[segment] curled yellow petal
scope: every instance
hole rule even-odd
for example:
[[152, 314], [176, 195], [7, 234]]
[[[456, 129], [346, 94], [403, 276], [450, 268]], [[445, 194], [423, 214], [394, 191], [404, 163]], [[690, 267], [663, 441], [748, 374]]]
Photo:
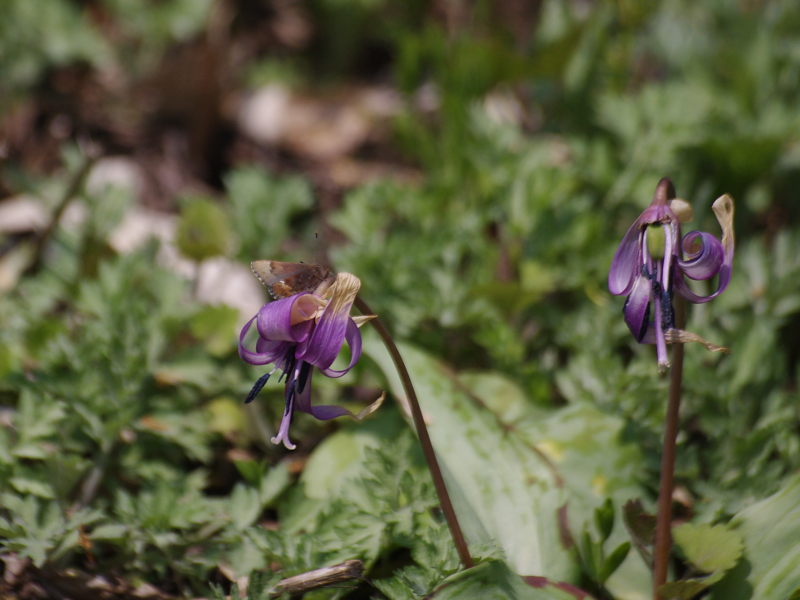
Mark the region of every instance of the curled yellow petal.
[[355, 421], [360, 422], [367, 416], [374, 412], [381, 406], [385, 399], [386, 393], [385, 390], [378, 399], [374, 402], [363, 409], [357, 414], [351, 416]]
[[364, 315], [360, 316], [357, 316], [351, 317], [359, 329], [363, 324], [377, 317], [377, 315]]
[[712, 208], [723, 232], [723, 236], [721, 240], [726, 257], [733, 252], [734, 240], [733, 222], [734, 214], [734, 204], [732, 199], [728, 194], [724, 194], [713, 203]]

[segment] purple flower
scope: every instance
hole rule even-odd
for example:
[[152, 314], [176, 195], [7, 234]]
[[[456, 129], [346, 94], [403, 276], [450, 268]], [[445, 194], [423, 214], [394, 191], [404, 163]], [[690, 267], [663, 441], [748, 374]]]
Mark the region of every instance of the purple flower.
[[[276, 370], [282, 369], [281, 379], [285, 376], [285, 407], [278, 435], [271, 440], [276, 444], [281, 442], [290, 450], [295, 448], [289, 437], [289, 427], [295, 410], [305, 412], [322, 421], [346, 415], [359, 421], [378, 408], [383, 400], [383, 396], [356, 415], [341, 406], [312, 406], [310, 397], [313, 366], [329, 377], [340, 377], [348, 372], [360, 358], [362, 345], [359, 327], [371, 317], [350, 318], [350, 310], [360, 287], [360, 280], [349, 273], [339, 273], [334, 281], [326, 280], [312, 293], [305, 292], [268, 303], [245, 326], [240, 334], [239, 353], [242, 359], [253, 365], [275, 364], [274, 368], [259, 379], [244, 402], [251, 402]], [[351, 352], [350, 365], [338, 372], [330, 368], [346, 340]], [[244, 338], [255, 320], [259, 336], [254, 353], [244, 346]]]
[[[669, 178], [663, 178], [657, 186], [653, 201], [628, 230], [614, 256], [608, 277], [609, 289], [613, 295], [628, 295], [623, 310], [625, 322], [639, 343], [656, 343], [659, 371], [669, 367], [665, 343], [697, 341], [702, 343], [711, 351], [725, 351], [721, 347], [710, 344], [695, 334], [675, 329], [672, 302], [674, 292], [692, 303], [704, 303], [716, 297], [726, 289], [730, 281], [734, 247], [733, 224], [733, 202], [729, 195], [723, 195], [715, 201], [712, 207], [723, 232], [721, 241], [709, 233], [692, 231], [681, 239], [680, 223], [691, 221], [691, 209], [687, 203], [676, 199], [673, 186]], [[695, 280], [706, 280], [719, 275], [716, 291], [708, 296], [696, 295], [687, 285], [685, 277]]]

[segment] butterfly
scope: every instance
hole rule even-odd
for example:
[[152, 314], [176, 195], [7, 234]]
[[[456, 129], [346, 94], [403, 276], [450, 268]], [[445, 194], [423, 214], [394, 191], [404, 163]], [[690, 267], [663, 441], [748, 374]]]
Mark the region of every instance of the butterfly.
[[268, 289], [274, 299], [283, 299], [304, 292], [314, 292], [322, 282], [334, 276], [332, 272], [318, 264], [294, 263], [275, 261], [259, 260], [251, 263], [251, 269], [258, 278]]

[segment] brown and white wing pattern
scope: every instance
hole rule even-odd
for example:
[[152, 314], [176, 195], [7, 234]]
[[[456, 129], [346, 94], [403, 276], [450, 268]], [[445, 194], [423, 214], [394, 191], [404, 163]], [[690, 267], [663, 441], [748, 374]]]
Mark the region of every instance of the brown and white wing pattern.
[[280, 299], [288, 297], [304, 292], [313, 292], [326, 278], [334, 276], [331, 272], [320, 265], [314, 265], [303, 263], [294, 263], [275, 261], [259, 260], [251, 263], [251, 268], [260, 281], [265, 285], [274, 299]]

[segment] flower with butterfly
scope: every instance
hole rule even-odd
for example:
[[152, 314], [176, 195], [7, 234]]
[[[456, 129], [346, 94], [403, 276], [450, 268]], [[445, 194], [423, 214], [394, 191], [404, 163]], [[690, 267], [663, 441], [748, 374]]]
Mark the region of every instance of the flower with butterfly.
[[[361, 338], [359, 327], [372, 317], [350, 317], [350, 311], [361, 284], [358, 278], [348, 272], [335, 275], [318, 265], [272, 261], [255, 261], [251, 266], [256, 275], [268, 289], [275, 300], [263, 306], [256, 315], [244, 326], [239, 339], [239, 354], [242, 359], [253, 365], [275, 364], [271, 370], [258, 379], [245, 401], [250, 403], [265, 385], [270, 376], [278, 370], [282, 371], [280, 379], [285, 378], [285, 406], [278, 434], [271, 441], [276, 444], [282, 443], [290, 450], [296, 448], [289, 438], [289, 428], [295, 411], [305, 412], [322, 421], [346, 415], [360, 421], [383, 403], [384, 395], [356, 415], [341, 406], [312, 406], [310, 397], [312, 376], [314, 366], [325, 376], [336, 378], [343, 376], [356, 364], [361, 354]], [[351, 356], [349, 365], [341, 371], [330, 368], [346, 340]], [[246, 349], [244, 339], [255, 321], [258, 334], [255, 351]]]

